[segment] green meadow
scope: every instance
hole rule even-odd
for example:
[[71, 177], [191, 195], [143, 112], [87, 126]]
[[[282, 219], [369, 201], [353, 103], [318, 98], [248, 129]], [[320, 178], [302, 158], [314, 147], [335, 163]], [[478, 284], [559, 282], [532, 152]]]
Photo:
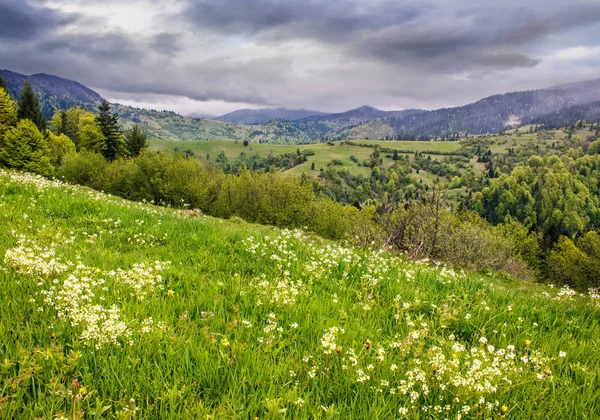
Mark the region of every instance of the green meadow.
[[343, 419], [446, 418], [591, 419], [600, 417], [600, 296], [518, 281], [500, 274], [460, 271], [425, 261], [413, 261], [375, 249], [357, 249], [324, 240], [312, 234], [207, 217], [192, 210], [177, 210], [136, 203], [31, 175], [3, 170], [0, 174], [0, 296], [0, 340], [0, 418], [93, 419], [171, 418], [176, 419]]
[[[318, 174], [320, 168], [325, 168], [334, 160], [342, 161], [342, 165], [334, 165], [338, 169], [347, 169], [354, 175], [361, 174], [367, 176], [371, 173], [370, 168], [360, 166], [350, 158], [354, 155], [360, 163], [369, 158], [374, 149], [370, 147], [363, 147], [356, 145], [346, 145], [339, 141], [332, 145], [325, 143], [321, 143], [305, 145], [283, 145], [250, 143], [247, 147], [241, 142], [228, 140], [186, 141], [151, 140], [151, 148], [155, 150], [188, 152], [192, 152], [196, 158], [209, 160], [214, 162], [219, 153], [223, 152], [229, 160], [235, 160], [242, 152], [249, 155], [256, 154], [265, 157], [271, 155], [278, 155], [286, 153], [294, 153], [299, 149], [300, 151], [311, 150], [315, 152], [315, 156], [309, 156], [308, 161], [285, 172], [291, 175], [301, 175], [303, 172], [314, 176]], [[449, 153], [458, 151], [460, 146], [458, 142], [399, 141], [358, 140], [354, 143], [393, 148], [414, 152], [436, 151]], [[384, 157], [384, 164], [390, 165], [393, 161], [389, 158]], [[311, 171], [311, 166], [314, 161], [316, 170]]]

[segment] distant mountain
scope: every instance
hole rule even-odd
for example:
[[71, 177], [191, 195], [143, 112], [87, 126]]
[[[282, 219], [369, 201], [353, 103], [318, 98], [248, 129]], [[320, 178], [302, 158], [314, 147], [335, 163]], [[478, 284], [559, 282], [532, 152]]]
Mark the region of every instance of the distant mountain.
[[56, 108], [61, 109], [65, 109], [76, 106], [79, 106], [90, 109], [95, 107], [102, 101], [102, 97], [96, 92], [77, 82], [55, 76], [42, 73], [29, 76], [7, 70], [0, 70], [0, 75], [4, 78], [7, 83], [9, 92], [14, 99], [18, 99], [25, 82], [29, 82], [40, 100], [43, 112], [46, 118], [51, 118]]
[[[366, 105], [346, 112], [329, 114], [308, 110], [293, 110], [282, 108], [270, 108], [255, 110], [239, 110], [214, 119], [204, 118], [200, 115], [182, 116], [173, 112], [141, 109], [116, 104], [115, 108], [125, 128], [139, 122], [146, 130], [150, 138], [178, 140], [207, 140], [216, 139], [247, 140], [252, 142], [296, 144], [313, 143], [331, 140], [356, 139], [457, 139], [467, 134], [473, 135], [498, 132], [510, 127], [526, 124], [541, 124], [549, 128], [571, 125], [581, 118], [589, 122], [600, 120], [600, 79], [561, 85], [546, 89], [516, 92], [492, 96], [464, 106], [431, 110], [420, 110], [384, 111]], [[39, 97], [46, 117], [50, 118], [56, 108], [64, 109], [75, 106], [92, 109], [98, 105], [102, 99], [99, 94], [77, 82], [46, 74], [25, 75], [1, 69], [0, 74], [7, 82], [11, 94], [16, 100], [26, 80], [30, 82]]]
[[187, 116], [195, 118], [202, 118], [211, 119], [215, 119], [215, 116], [210, 114], [193, 112], [193, 113], [188, 114]]
[[140, 124], [152, 139], [167, 140], [209, 140], [213, 139], [236, 140], [242, 140], [248, 138], [249, 126], [222, 122], [203, 118], [197, 118], [189, 116], [183, 116], [171, 111], [160, 111], [137, 108], [123, 105], [115, 104], [112, 109], [120, 118], [121, 123], [124, 128], [128, 128], [135, 123]]
[[[503, 130], [508, 126], [532, 122], [544, 117], [546, 122], [553, 113], [564, 117], [556, 127], [572, 124], [578, 119], [572, 111], [567, 112], [568, 107], [582, 111], [576, 115], [589, 115], [582, 112], [588, 108], [584, 105], [600, 100], [600, 80], [593, 80], [568, 84], [545, 89], [507, 93], [488, 97], [474, 103], [459, 107], [447, 108], [430, 111], [414, 110], [401, 112], [380, 120], [377, 126], [378, 132], [385, 131], [392, 133], [384, 138], [417, 139], [453, 138], [457, 135], [495, 133]], [[367, 122], [360, 125], [348, 128], [333, 135], [333, 139], [375, 138], [368, 135], [368, 128], [372, 123]], [[387, 130], [382, 130], [382, 125], [388, 126]], [[592, 112], [588, 117], [596, 118]]]
[[370, 106], [361, 106], [361, 107], [340, 113], [327, 114], [318, 116], [310, 116], [302, 119], [302, 122], [322, 121], [366, 122], [373, 119], [389, 117], [401, 114], [403, 111], [383, 111]]
[[589, 103], [576, 105], [558, 110], [542, 116], [532, 118], [523, 122], [531, 124], [538, 124], [542, 125], [546, 128], [552, 129], [569, 126], [579, 120], [584, 120], [591, 123], [600, 122], [600, 101], [596, 101]]
[[295, 121], [311, 116], [327, 115], [319, 111], [300, 109], [274, 108], [264, 108], [262, 109], [244, 109], [238, 110], [213, 119], [220, 121], [237, 123], [249, 125], [260, 124], [274, 120]]

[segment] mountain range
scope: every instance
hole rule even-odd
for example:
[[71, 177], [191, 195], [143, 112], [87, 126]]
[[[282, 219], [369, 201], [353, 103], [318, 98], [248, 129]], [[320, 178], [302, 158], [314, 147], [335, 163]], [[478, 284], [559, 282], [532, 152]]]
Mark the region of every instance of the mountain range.
[[[516, 126], [528, 124], [539, 124], [551, 128], [573, 124], [580, 119], [594, 122], [600, 120], [600, 79], [566, 84], [544, 89], [514, 92], [491, 96], [463, 106], [433, 110], [412, 109], [397, 111], [384, 111], [367, 105], [341, 113], [324, 113], [317, 111], [300, 109], [296, 110], [283, 108], [243, 109], [218, 117], [204, 118], [204, 113], [193, 116], [183, 116], [173, 112], [143, 109], [117, 104], [113, 105], [125, 128], [135, 123], [141, 124], [151, 138], [175, 140], [207, 140], [216, 139], [247, 140], [252, 142], [298, 144], [347, 139], [456, 139], [464, 136], [498, 132]], [[11, 95], [16, 99], [25, 82], [29, 81], [41, 102], [45, 116], [49, 118], [56, 108], [63, 109], [75, 106], [93, 109], [103, 100], [99, 94], [77, 82], [42, 73], [29, 76], [1, 69], [0, 74], [6, 81]]]

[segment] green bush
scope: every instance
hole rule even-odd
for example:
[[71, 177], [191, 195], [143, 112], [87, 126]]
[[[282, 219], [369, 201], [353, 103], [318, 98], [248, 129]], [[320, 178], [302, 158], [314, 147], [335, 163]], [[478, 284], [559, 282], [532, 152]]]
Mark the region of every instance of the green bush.
[[98, 189], [103, 191], [104, 183], [102, 178], [104, 169], [108, 164], [101, 154], [83, 150], [77, 154], [70, 154], [63, 157], [62, 164], [57, 173], [58, 177], [72, 183], [83, 185]]
[[583, 292], [591, 288], [596, 288], [600, 287], [600, 235], [595, 232], [589, 232], [574, 243], [569, 237], [562, 236], [550, 252], [546, 260], [546, 277], [553, 283], [559, 285], [568, 285], [573, 288]]

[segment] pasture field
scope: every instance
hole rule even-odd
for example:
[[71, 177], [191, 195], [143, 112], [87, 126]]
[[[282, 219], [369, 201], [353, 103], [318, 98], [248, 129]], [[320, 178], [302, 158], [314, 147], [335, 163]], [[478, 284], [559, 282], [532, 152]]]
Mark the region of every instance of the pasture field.
[[[300, 175], [304, 172], [310, 175], [316, 175], [322, 166], [325, 170], [328, 164], [335, 159], [341, 160], [344, 164], [336, 167], [349, 169], [354, 174], [360, 174], [367, 175], [371, 172], [369, 168], [361, 167], [351, 160], [352, 155], [356, 156], [361, 162], [369, 157], [373, 150], [369, 148], [355, 146], [341, 145], [341, 142], [336, 142], [334, 146], [324, 143], [304, 145], [281, 145], [252, 143], [245, 147], [242, 142], [226, 140], [202, 141], [159, 141], [153, 140], [150, 147], [156, 150], [168, 150], [173, 151], [176, 147], [180, 151], [191, 150], [198, 159], [205, 159], [208, 153], [209, 160], [214, 162], [219, 153], [224, 152], [226, 157], [230, 160], [234, 160], [243, 152], [248, 155], [259, 154], [260, 156], [279, 155], [286, 153], [295, 153], [299, 149], [300, 151], [311, 150], [315, 152], [315, 156], [309, 156], [308, 161], [287, 171], [290, 175]], [[315, 162], [315, 171], [311, 171], [311, 164]]]
[[460, 143], [457, 141], [450, 142], [432, 141], [388, 140], [387, 141], [381, 140], [356, 140], [355, 143], [366, 144], [374, 146], [378, 145], [382, 147], [391, 148], [401, 150], [409, 150], [413, 152], [425, 152], [429, 151], [450, 153], [459, 151]]
[[[176, 149], [182, 152], [191, 151], [196, 158], [204, 159], [208, 156], [209, 160], [214, 162], [219, 153], [223, 152], [229, 160], [235, 159], [243, 152], [249, 155], [256, 154], [265, 157], [270, 154], [277, 155], [288, 153], [294, 153], [299, 149], [300, 151], [311, 150], [315, 152], [315, 156], [309, 156], [307, 162], [296, 166], [287, 171], [290, 175], [300, 175], [304, 172], [313, 176], [317, 175], [320, 168], [326, 169], [328, 164], [334, 160], [340, 160], [343, 164], [334, 167], [347, 169], [354, 175], [362, 174], [366, 176], [370, 175], [370, 168], [359, 166], [350, 157], [355, 156], [361, 163], [369, 158], [373, 150], [373, 148], [342, 144], [339, 140], [332, 146], [326, 143], [303, 145], [288, 145], [260, 144], [252, 143], [245, 147], [242, 142], [227, 140], [193, 141], [179, 141], [151, 140], [151, 148], [155, 150], [167, 150], [172, 151]], [[459, 149], [459, 142], [399, 141], [356, 140], [355, 143], [374, 145], [418, 152], [429, 151], [454, 152]], [[384, 165], [389, 164], [393, 161], [384, 155]], [[310, 170], [313, 162], [315, 163], [315, 171]]]
[[107, 419], [306, 419], [410, 419], [441, 418], [590, 419], [600, 417], [600, 296], [517, 281], [501, 274], [466, 272], [425, 261], [413, 261], [375, 249], [354, 249], [299, 231], [291, 231], [207, 217], [192, 210], [177, 210], [130, 202], [89, 190], [17, 172], [0, 171], [0, 372], [0, 418]]

